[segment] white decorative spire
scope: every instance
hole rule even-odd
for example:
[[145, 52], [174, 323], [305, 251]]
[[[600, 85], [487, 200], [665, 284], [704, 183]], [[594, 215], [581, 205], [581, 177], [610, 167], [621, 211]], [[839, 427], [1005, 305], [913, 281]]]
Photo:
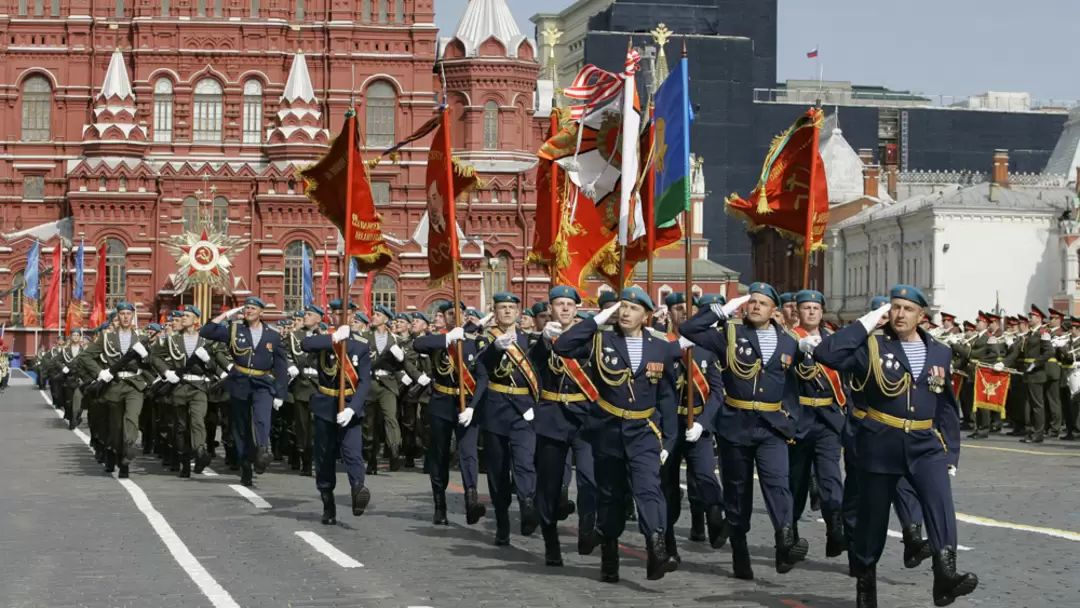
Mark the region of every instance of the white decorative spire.
[[499, 41], [506, 49], [507, 56], [516, 57], [518, 47], [527, 37], [522, 35], [505, 0], [469, 0], [468, 5], [456, 29], [454, 37], [461, 41], [465, 47], [466, 56], [474, 56], [482, 43], [492, 37]]
[[315, 96], [311, 80], [302, 50], [298, 50], [294, 56], [290, 71], [282, 97], [282, 100], [293, 102], [300, 100], [310, 103], [314, 102]]
[[99, 97], [105, 99], [115, 98], [121, 100], [127, 99], [134, 100], [135, 98], [130, 83], [123, 56], [120, 50], [116, 49], [112, 55], [105, 76], [101, 91]]

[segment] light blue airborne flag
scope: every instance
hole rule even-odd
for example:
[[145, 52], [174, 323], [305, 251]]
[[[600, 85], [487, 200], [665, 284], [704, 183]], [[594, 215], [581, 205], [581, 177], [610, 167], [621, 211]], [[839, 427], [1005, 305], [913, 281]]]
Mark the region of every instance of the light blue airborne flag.
[[308, 247], [305, 243], [302, 247], [302, 305], [305, 309], [314, 303], [313, 288], [313, 279], [311, 261], [308, 251]]
[[348, 277], [348, 284], [351, 288], [358, 274], [358, 267], [357, 263], [356, 258], [350, 258], [350, 263]]
[[23, 294], [25, 299], [34, 300], [39, 299], [39, 264], [40, 242], [35, 242], [27, 254], [27, 262], [24, 274], [25, 285]]
[[84, 241], [81, 241], [76, 253], [75, 265], [76, 265], [75, 285], [73, 291], [73, 299], [80, 301], [83, 299], [84, 287]]
[[655, 172], [654, 226], [662, 227], [672, 224], [681, 212], [689, 210], [691, 185], [689, 161], [690, 147], [690, 126], [693, 116], [689, 98], [687, 58], [683, 57], [658, 89], [654, 99], [656, 149], [654, 158]]

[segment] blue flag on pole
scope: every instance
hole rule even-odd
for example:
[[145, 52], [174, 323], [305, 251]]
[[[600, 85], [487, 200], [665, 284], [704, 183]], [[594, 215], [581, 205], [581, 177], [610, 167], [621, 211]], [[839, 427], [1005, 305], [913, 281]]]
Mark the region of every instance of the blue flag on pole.
[[656, 227], [665, 226], [675, 221], [680, 213], [689, 209], [691, 184], [689, 163], [690, 145], [690, 125], [693, 118], [689, 98], [688, 67], [687, 58], [682, 58], [657, 91], [654, 99], [655, 109], [656, 155], [655, 160], [655, 197], [654, 214]]
[[75, 285], [73, 291], [73, 299], [81, 301], [83, 299], [84, 287], [84, 241], [81, 241], [76, 253], [75, 260]]
[[350, 262], [348, 279], [348, 283], [351, 288], [358, 274], [358, 268], [356, 258], [350, 258]]
[[24, 297], [31, 300], [37, 300], [39, 297], [39, 264], [40, 242], [35, 242], [27, 254], [27, 262], [24, 274], [25, 285], [24, 290]]
[[302, 247], [302, 304], [305, 309], [314, 303], [313, 288], [313, 279], [311, 261], [308, 252], [308, 248], [305, 243]]

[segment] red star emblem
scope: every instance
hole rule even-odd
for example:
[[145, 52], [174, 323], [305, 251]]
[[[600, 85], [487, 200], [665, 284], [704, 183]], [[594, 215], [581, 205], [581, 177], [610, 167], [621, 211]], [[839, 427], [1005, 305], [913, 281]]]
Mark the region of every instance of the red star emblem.
[[[209, 248], [215, 250], [218, 256], [223, 255], [227, 250], [210, 243], [205, 227], [201, 234], [199, 242], [194, 245], [182, 246], [179, 249], [189, 256], [199, 255], [201, 251], [205, 251]], [[193, 266], [189, 266], [188, 273], [188, 277], [198, 272]], [[219, 268], [216, 266], [210, 269], [210, 272], [216, 276], [219, 276]], [[209, 260], [207, 260], [201, 263], [209, 263]], [[191, 252], [195, 248], [195, 253]]]

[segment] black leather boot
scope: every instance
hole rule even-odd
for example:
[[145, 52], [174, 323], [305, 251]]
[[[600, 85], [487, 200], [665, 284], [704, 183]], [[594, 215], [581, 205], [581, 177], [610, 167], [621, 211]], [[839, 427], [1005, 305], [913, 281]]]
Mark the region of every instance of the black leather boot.
[[265, 473], [271, 461], [271, 455], [267, 447], [268, 446], [259, 446], [257, 449], [254, 465], [254, 471], [260, 475]]
[[494, 543], [497, 546], [508, 546], [510, 543], [510, 520], [508, 510], [496, 508], [496, 531]]
[[129, 478], [129, 464], [123, 463], [118, 465], [117, 470], [118, 468], [118, 479], [125, 479]]
[[808, 493], [809, 495], [809, 504], [811, 511], [816, 512], [821, 511], [820, 488], [817, 477], [817, 476], [811, 473]]
[[301, 452], [300, 457], [300, 474], [303, 476], [312, 476], [312, 457], [310, 452]]
[[398, 472], [401, 468], [400, 446], [391, 447], [389, 459], [389, 472]]
[[732, 535], [730, 539], [731, 543], [733, 563], [733, 574], [735, 578], [746, 580], [753, 580], [754, 578], [746, 536], [738, 533], [738, 535]]
[[579, 515], [578, 538], [578, 548], [577, 550], [579, 555], [590, 555], [598, 544], [600, 544], [600, 537], [596, 527], [596, 512], [591, 513], [587, 513]]
[[559, 540], [557, 528], [555, 524], [545, 524], [541, 526], [545, 549], [545, 565], [552, 567], [559, 567], [563, 566], [563, 561], [561, 555], [561, 548]]
[[540, 523], [538, 514], [532, 497], [528, 497], [520, 501], [521, 533], [524, 536], [531, 536]]
[[877, 608], [876, 581], [876, 566], [866, 567], [857, 566], [856, 569], [857, 576], [856, 587], [857, 596], [856, 601], [856, 608]]
[[369, 489], [362, 485], [357, 485], [352, 488], [352, 514], [357, 517], [362, 516], [370, 502], [371, 496]]
[[904, 548], [904, 564], [906, 568], [916, 568], [926, 559], [932, 556], [932, 551], [927, 540], [922, 537], [922, 524], [911, 524], [902, 529], [902, 537]]
[[793, 569], [794, 565], [805, 558], [808, 552], [808, 541], [803, 538], [798, 538], [791, 524], [786, 524], [776, 533], [775, 562], [777, 572], [783, 574]]
[[211, 462], [211, 456], [204, 446], [199, 446], [196, 451], [195, 456], [195, 460], [194, 473], [198, 474], [202, 474], [205, 469]]
[[328, 491], [322, 491], [320, 495], [323, 505], [323, 512], [321, 522], [324, 525], [332, 525], [336, 524], [336, 505], [333, 493]]
[[116, 459], [115, 454], [111, 450], [107, 450], [104, 454], [104, 473], [110, 474], [115, 471], [116, 463]]
[[186, 454], [183, 455], [181, 455], [181, 470], [179, 476], [181, 478], [191, 478], [191, 458]]
[[956, 598], [972, 593], [978, 587], [978, 577], [972, 573], [957, 574], [956, 569], [956, 550], [952, 548], [944, 548], [933, 555], [933, 571], [934, 575], [933, 596], [935, 606], [947, 606], [953, 603]]
[[249, 462], [243, 462], [241, 465], [241, 485], [248, 487], [253, 486], [253, 465]]
[[299, 471], [301, 467], [301, 458], [299, 452], [293, 451], [290, 455], [288, 459], [288, 464], [291, 470], [295, 471]]
[[722, 508], [718, 505], [714, 505], [708, 509], [708, 537], [711, 547], [715, 549], [721, 548], [726, 544], [730, 534], [730, 528]]
[[486, 505], [480, 502], [475, 488], [467, 488], [465, 494], [466, 517], [468, 525], [474, 525], [484, 517], [486, 513]]
[[561, 488], [559, 501], [557, 507], [557, 517], [558, 521], [564, 521], [577, 510], [575, 502], [569, 499], [569, 489], [566, 485]]
[[438, 525], [449, 525], [447, 514], [446, 497], [444, 492], [434, 492], [433, 497], [434, 505], [433, 524]]
[[677, 542], [675, 536], [673, 527], [669, 527], [664, 534], [664, 544], [665, 550], [668, 556], [677, 567], [681, 562], [681, 557], [678, 552]]
[[660, 531], [656, 531], [649, 535], [646, 540], [648, 557], [647, 562], [647, 580], [660, 580], [668, 573], [673, 572], [678, 566], [667, 553], [665, 546], [664, 533]]
[[689, 540], [693, 542], [703, 542], [707, 540], [705, 529], [706, 527], [706, 513], [704, 507], [692, 503], [690, 506], [691, 524]]
[[618, 541], [604, 539], [601, 543], [601, 582], [612, 583], [619, 583], [619, 556]]
[[842, 515], [838, 512], [825, 513], [826, 533], [826, 557], [837, 557], [841, 555], [848, 549], [847, 540], [844, 530]]

